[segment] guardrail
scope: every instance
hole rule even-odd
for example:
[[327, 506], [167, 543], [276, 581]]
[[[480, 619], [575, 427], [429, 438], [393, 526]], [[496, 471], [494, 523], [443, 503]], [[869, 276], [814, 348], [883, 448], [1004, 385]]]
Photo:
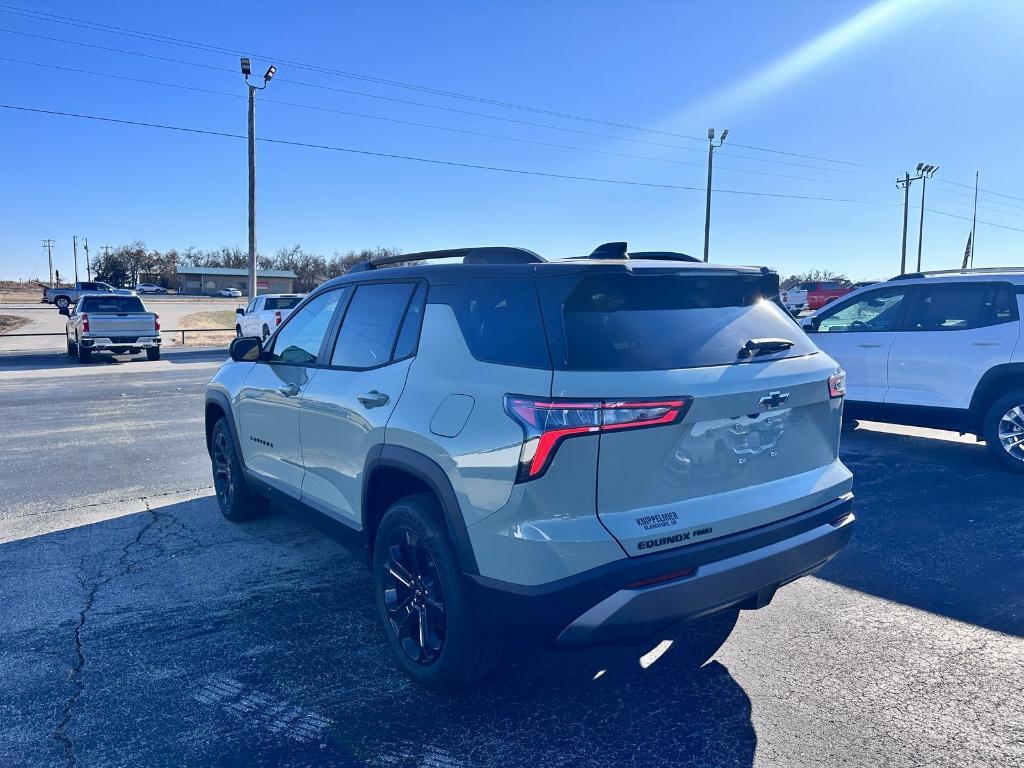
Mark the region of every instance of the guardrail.
[[[161, 336], [169, 334], [181, 334], [181, 345], [184, 346], [186, 333], [195, 333], [228, 332], [233, 333], [237, 332], [235, 328], [191, 328], [187, 329], [162, 329], [160, 332]], [[47, 333], [0, 333], [0, 338], [62, 336], [66, 336], [66, 332], [51, 332]]]

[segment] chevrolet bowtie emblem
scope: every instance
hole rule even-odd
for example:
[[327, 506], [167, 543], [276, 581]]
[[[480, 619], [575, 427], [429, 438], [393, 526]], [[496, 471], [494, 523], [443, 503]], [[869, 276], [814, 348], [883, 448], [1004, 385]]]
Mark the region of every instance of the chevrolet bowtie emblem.
[[777, 408], [787, 403], [791, 393], [782, 393], [778, 391], [773, 391], [766, 395], [761, 397], [758, 402], [758, 407], [770, 409]]

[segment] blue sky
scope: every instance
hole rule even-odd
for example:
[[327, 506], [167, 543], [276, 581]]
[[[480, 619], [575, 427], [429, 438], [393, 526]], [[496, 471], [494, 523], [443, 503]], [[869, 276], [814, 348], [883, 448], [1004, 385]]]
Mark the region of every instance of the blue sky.
[[[1024, 233], [1020, 140], [1024, 101], [1019, 96], [1024, 5], [1016, 0], [929, 0], [744, 2], [248, 3], [243, 14], [235, 3], [9, 2], [22, 8], [251, 52], [256, 75], [275, 62], [279, 73], [258, 99], [259, 136], [507, 168], [699, 188], [692, 191], [516, 175], [272, 144], [259, 144], [258, 235], [262, 252], [296, 244], [321, 253], [382, 246], [412, 250], [482, 244], [519, 244], [551, 257], [581, 254], [606, 240], [627, 240], [632, 248], [702, 251], [706, 144], [699, 140], [710, 126], [731, 130], [716, 159], [715, 189], [866, 201], [852, 203], [715, 193], [710, 254], [713, 261], [768, 264], [785, 273], [821, 267], [873, 279], [898, 272], [902, 208], [894, 177], [922, 161], [942, 166], [928, 189], [927, 208], [970, 218], [970, 189], [976, 169], [982, 174], [978, 218], [1007, 228], [978, 223], [976, 265], [1020, 264]], [[246, 146], [240, 139], [180, 133], [0, 109], [1, 185], [0, 278], [46, 275], [42, 238], [56, 239], [55, 265], [70, 275], [72, 234], [88, 236], [91, 248], [138, 239], [158, 249], [246, 245]], [[234, 56], [0, 12], [0, 36], [2, 57], [233, 93], [234, 97], [149, 85], [6, 61], [0, 103], [244, 134], [245, 90]], [[283, 59], [645, 128], [641, 131], [552, 116], [291, 67]], [[958, 267], [971, 221], [928, 212], [925, 221], [924, 267]], [[513, 141], [346, 115], [326, 109], [510, 137]], [[194, 62], [198, 67], [47, 40], [40, 36]], [[916, 260], [919, 185], [914, 184], [908, 252]], [[430, 108], [331, 90], [342, 89], [443, 107]], [[819, 156], [821, 161], [747, 147]], [[320, 107], [297, 109], [270, 100]], [[544, 123], [560, 130], [507, 121]]]

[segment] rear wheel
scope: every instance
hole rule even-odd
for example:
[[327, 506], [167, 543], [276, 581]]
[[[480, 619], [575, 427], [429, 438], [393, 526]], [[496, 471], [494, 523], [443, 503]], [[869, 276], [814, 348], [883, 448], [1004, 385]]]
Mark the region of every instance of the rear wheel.
[[266, 501], [250, 489], [244, 475], [226, 420], [222, 417], [215, 424], [211, 439], [211, 457], [215, 491], [219, 507], [225, 518], [236, 522], [251, 519], [262, 513], [266, 507]]
[[71, 341], [69, 337], [66, 341], [67, 343], [67, 353], [69, 357], [75, 357], [77, 354], [77, 349], [75, 345]]
[[439, 505], [433, 495], [419, 494], [396, 501], [385, 514], [378, 529], [374, 545], [373, 574], [375, 597], [386, 637], [399, 664], [412, 679], [427, 687], [443, 690], [453, 690], [479, 679], [492, 669], [500, 655], [499, 639], [484, 631], [476, 615], [452, 545], [448, 538]]
[[996, 400], [987, 410], [983, 423], [983, 436], [990, 453], [996, 461], [1006, 468], [1018, 472], [1024, 473], [1024, 389], [1010, 392]]
[[92, 350], [88, 348], [84, 347], [80, 344], [77, 344], [77, 350], [78, 358], [81, 363], [87, 363], [91, 362], [92, 356]]
[[58, 308], [62, 309], [66, 308], [70, 305], [70, 301], [68, 297], [60, 296], [55, 299], [55, 303]]
[[147, 359], [151, 361], [156, 361], [160, 359], [160, 347], [151, 347], [146, 349]]

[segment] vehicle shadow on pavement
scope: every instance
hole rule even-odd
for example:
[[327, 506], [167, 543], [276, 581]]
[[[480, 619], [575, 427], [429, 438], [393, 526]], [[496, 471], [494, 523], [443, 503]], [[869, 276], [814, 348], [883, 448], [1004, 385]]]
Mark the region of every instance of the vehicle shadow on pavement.
[[[62, 350], [31, 352], [0, 352], [0, 372], [11, 371], [20, 371], [24, 372], [70, 368], [117, 367], [140, 365], [140, 370], [145, 370], [145, 366], [153, 364], [142, 353], [135, 355], [115, 355], [103, 353], [95, 354], [89, 363], [82, 364], [75, 358], [69, 356]], [[172, 348], [162, 350], [161, 361], [176, 364], [204, 362], [220, 362], [227, 358], [227, 352], [226, 348], [180, 349]]]
[[277, 511], [247, 525], [224, 522], [210, 496], [110, 520], [0, 545], [0, 595], [7, 609], [0, 619], [0, 752], [5, 766], [80, 765], [320, 766], [325, 765], [422, 766], [751, 766], [756, 744], [749, 698], [723, 665], [715, 660], [693, 670], [677, 651], [685, 635], [660, 656], [648, 654], [653, 644], [574, 651], [543, 650], [511, 656], [488, 680], [453, 694], [433, 694], [416, 687], [396, 668], [376, 617], [368, 573], [355, 559], [303, 519]]
[[993, 630], [1024, 637], [1024, 559], [1021, 555], [1024, 527], [1021, 499], [1024, 495], [1024, 476], [1011, 473], [993, 464], [984, 445], [860, 429], [843, 435], [842, 458], [854, 473], [855, 511], [859, 521], [849, 546], [816, 575], [833, 583]]

